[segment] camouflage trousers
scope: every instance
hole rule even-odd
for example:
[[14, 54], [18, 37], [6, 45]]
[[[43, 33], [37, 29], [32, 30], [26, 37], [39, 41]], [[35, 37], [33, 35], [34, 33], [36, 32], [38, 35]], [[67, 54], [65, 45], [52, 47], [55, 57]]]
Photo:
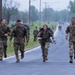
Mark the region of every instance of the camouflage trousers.
[[24, 39], [19, 39], [21, 40], [17, 40], [21, 43], [17, 43], [15, 39], [14, 44], [14, 50], [16, 58], [17, 59], [19, 59], [18, 52], [19, 49], [22, 55], [24, 54]]
[[7, 40], [3, 40], [3, 52], [5, 58], [7, 55]]
[[7, 48], [7, 41], [6, 40], [2, 40], [1, 42], [0, 40], [0, 56], [2, 57], [4, 53], [4, 57], [8, 55], [6, 54]]
[[51, 42], [45, 42], [45, 44], [41, 44], [42, 54], [43, 57], [47, 57], [48, 55], [48, 50], [50, 43]]
[[75, 43], [71, 42], [69, 44], [70, 51], [69, 52], [70, 57], [73, 57], [73, 53], [75, 58]]
[[37, 36], [34, 36], [34, 41], [37, 41]]
[[3, 41], [0, 41], [0, 59], [2, 59], [3, 55]]

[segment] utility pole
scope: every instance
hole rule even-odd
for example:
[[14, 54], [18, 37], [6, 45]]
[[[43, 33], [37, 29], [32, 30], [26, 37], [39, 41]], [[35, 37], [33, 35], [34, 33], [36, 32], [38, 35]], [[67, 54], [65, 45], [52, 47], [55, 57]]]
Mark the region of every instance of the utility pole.
[[0, 0], [0, 21], [2, 18], [2, 0]]
[[44, 16], [45, 23], [47, 20], [47, 15], [46, 17], [47, 12], [46, 7], [47, 9], [47, 2], [43, 3], [45, 4], [45, 18]]
[[39, 19], [39, 23], [41, 27], [41, 0], [40, 1], [40, 5], [39, 10], [40, 10]]
[[30, 8], [31, 4], [31, 0], [29, 0], [29, 15], [28, 19], [29, 25], [30, 27], [30, 14], [31, 6]]

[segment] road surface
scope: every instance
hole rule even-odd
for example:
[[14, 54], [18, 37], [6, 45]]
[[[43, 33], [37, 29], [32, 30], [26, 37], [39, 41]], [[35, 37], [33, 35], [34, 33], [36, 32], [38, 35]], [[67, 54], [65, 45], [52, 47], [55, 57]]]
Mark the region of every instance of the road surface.
[[42, 63], [42, 55], [40, 47], [38, 47], [29, 52], [26, 52], [25, 54], [25, 58], [23, 60], [22, 59], [20, 63], [15, 63], [15, 57], [13, 56], [3, 60], [4, 61], [0, 62], [0, 75], [75, 75], [75, 60], [73, 64], [70, 64], [69, 61], [69, 54], [68, 41], [65, 40], [65, 28], [63, 25], [62, 31], [58, 31], [55, 38], [56, 38], [57, 43], [56, 45], [52, 44], [50, 45], [48, 58], [50, 59], [48, 61], [44, 63], [43, 61]]

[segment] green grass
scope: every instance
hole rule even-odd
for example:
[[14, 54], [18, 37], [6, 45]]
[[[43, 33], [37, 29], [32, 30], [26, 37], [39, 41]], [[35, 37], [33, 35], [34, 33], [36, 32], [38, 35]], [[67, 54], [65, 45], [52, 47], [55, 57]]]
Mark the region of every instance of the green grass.
[[[35, 23], [33, 24], [35, 25], [30, 26], [30, 38], [29, 42], [27, 46], [25, 46], [25, 50], [29, 50], [30, 49], [38, 46], [39, 44], [39, 42], [38, 41], [34, 42], [33, 41], [33, 31], [37, 25], [38, 29], [39, 29], [40, 26]], [[8, 46], [7, 50], [8, 48], [7, 52], [9, 56], [10, 55], [14, 54], [14, 47], [12, 46], [11, 48], [9, 45], [9, 40], [8, 42]], [[53, 23], [53, 22], [47, 25], [50, 27], [52, 27], [52, 25], [56, 26], [56, 23]], [[43, 24], [43, 22], [41, 25], [42, 28]]]

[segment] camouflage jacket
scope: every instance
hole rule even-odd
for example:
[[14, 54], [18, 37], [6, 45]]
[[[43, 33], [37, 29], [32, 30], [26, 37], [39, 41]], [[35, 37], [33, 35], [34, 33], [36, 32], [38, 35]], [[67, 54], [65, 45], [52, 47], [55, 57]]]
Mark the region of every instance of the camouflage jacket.
[[51, 32], [49, 31], [51, 30], [47, 30], [45, 33], [44, 30], [43, 30], [39, 32], [38, 37], [39, 37], [43, 38], [40, 40], [43, 42], [50, 42], [50, 37], [53, 37], [53, 33]]
[[3, 27], [0, 23], [0, 38], [4, 40], [7, 40], [7, 36], [4, 36], [4, 34], [6, 34], [10, 35], [10, 29], [7, 25], [3, 25]]
[[[11, 33], [11, 37], [10, 41], [11, 40], [13, 36], [14, 38], [17, 42], [22, 41], [22, 39], [26, 38], [26, 41], [28, 41], [28, 35], [27, 30], [24, 26], [18, 27], [16, 26], [12, 28]], [[14, 33], [14, 37], [13, 35]]]
[[69, 34], [69, 41], [75, 41], [75, 25], [73, 26], [74, 25], [69, 25], [66, 30], [66, 34]]

